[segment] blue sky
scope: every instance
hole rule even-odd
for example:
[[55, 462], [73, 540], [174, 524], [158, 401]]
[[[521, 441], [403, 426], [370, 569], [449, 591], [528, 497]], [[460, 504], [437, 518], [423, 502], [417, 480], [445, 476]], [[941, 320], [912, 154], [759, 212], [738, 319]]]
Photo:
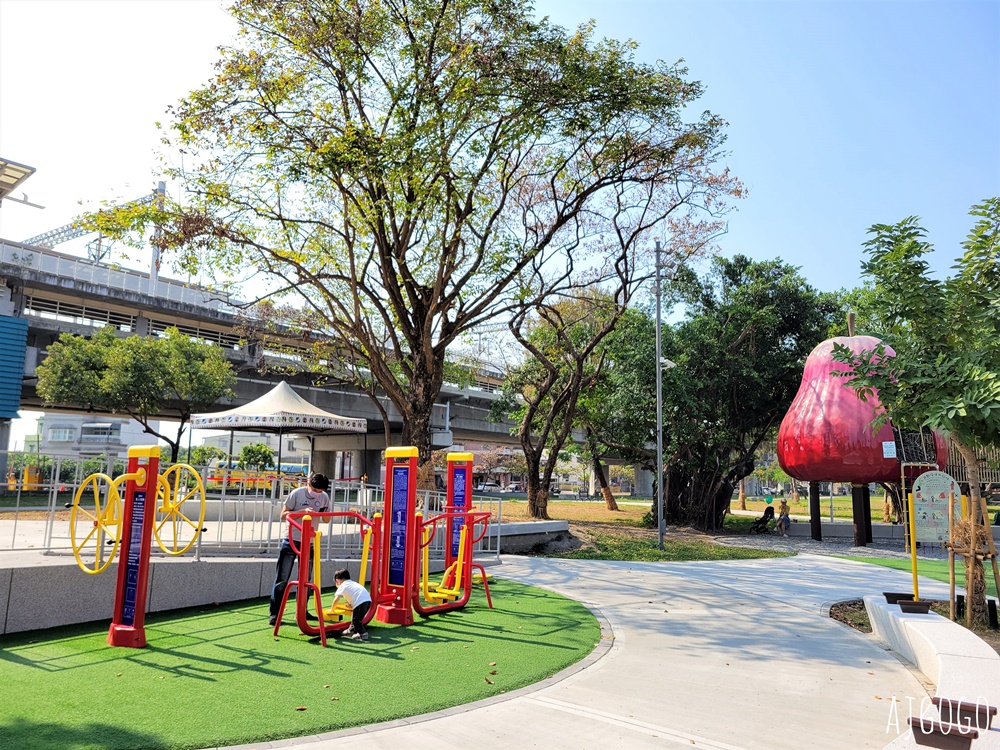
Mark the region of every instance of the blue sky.
[[[813, 285], [825, 291], [858, 285], [866, 229], [873, 223], [891, 223], [913, 214], [921, 217], [937, 250], [930, 262], [939, 273], [947, 272], [970, 226], [969, 207], [984, 198], [1000, 194], [1000, 0], [852, 2], [824, 0], [718, 2], [714, 0], [538, 0], [537, 12], [568, 28], [595, 18], [599, 36], [636, 39], [641, 61], [685, 59], [691, 75], [708, 89], [698, 108], [715, 110], [729, 122], [727, 163], [749, 188], [720, 244], [725, 255], [740, 252], [761, 259], [780, 257], [796, 266]], [[154, 125], [169, 105], [209, 77], [217, 45], [229, 42], [236, 28], [216, 0], [0, 0], [0, 155], [39, 169], [23, 186], [30, 200], [48, 207], [42, 211], [7, 202], [0, 211], [0, 237], [17, 240], [66, 224], [82, 209], [77, 202], [137, 197], [156, 184], [158, 133]]]
[[741, 252], [756, 258], [782, 258], [800, 267], [810, 282], [822, 290], [858, 285], [866, 230], [874, 223], [892, 223], [910, 215], [920, 216], [936, 248], [933, 267], [947, 272], [971, 224], [967, 212], [973, 203], [1000, 193], [1000, 2], [822, 2], [818, 1], [666, 2], [569, 2], [546, 0], [538, 6], [557, 23], [574, 26], [578, 17], [593, 17], [604, 36], [636, 39], [641, 59], [685, 60], [692, 76], [708, 88], [701, 103], [729, 121], [728, 164], [750, 189], [721, 244], [725, 254]]
[[[869, 225], [919, 215], [938, 249], [932, 261], [937, 271], [947, 271], [970, 225], [967, 211], [973, 203], [1000, 192], [1000, 1], [890, 2], [795, 1], [539, 0], [537, 12], [568, 28], [595, 18], [599, 35], [637, 40], [641, 60], [684, 58], [692, 76], [708, 89], [697, 107], [714, 110], [728, 121], [728, 164], [749, 188], [721, 243], [724, 254], [742, 252], [757, 258], [780, 257], [800, 267], [811, 284], [826, 290], [858, 284], [864, 234]], [[142, 195], [155, 180], [156, 120], [163, 119], [165, 107], [210, 76], [215, 46], [230, 40], [234, 27], [216, 0], [69, 0], [0, 0], [0, 154], [40, 170], [23, 187], [32, 201], [48, 206], [44, 212], [8, 203], [0, 213], [0, 236], [16, 240], [69, 222], [80, 208], [76, 201]]]

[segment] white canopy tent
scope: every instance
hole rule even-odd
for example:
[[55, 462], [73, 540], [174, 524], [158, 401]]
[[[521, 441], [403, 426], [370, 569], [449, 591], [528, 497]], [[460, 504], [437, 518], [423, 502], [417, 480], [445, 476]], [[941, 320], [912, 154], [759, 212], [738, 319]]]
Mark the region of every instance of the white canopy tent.
[[281, 435], [286, 434], [310, 435], [340, 433], [367, 433], [367, 423], [365, 419], [348, 418], [327, 412], [312, 404], [293, 390], [286, 382], [282, 381], [266, 394], [255, 400], [244, 405], [220, 412], [198, 414], [192, 415], [191, 424], [192, 429], [214, 429], [229, 430], [231, 434], [235, 431], [252, 431], [279, 434], [279, 443], [277, 465], [280, 471], [282, 450]]

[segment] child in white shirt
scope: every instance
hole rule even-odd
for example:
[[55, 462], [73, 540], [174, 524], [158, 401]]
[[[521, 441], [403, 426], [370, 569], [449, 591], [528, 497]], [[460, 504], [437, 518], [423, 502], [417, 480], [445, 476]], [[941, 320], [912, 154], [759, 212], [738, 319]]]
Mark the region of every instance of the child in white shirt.
[[334, 578], [337, 587], [332, 606], [336, 604], [340, 599], [344, 599], [352, 608], [352, 625], [345, 631], [345, 635], [350, 635], [353, 640], [367, 641], [369, 637], [363, 621], [371, 606], [371, 598], [367, 590], [360, 584], [352, 580], [348, 570], [343, 569], [336, 572]]

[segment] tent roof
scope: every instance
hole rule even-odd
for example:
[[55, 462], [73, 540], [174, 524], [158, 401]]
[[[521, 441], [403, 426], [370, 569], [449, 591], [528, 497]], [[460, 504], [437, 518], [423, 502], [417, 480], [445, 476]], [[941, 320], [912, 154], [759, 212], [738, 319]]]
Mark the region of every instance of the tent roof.
[[205, 429], [246, 430], [297, 433], [342, 432], [363, 433], [367, 432], [367, 420], [348, 418], [329, 413], [310, 403], [292, 389], [286, 382], [282, 381], [266, 394], [247, 404], [225, 411], [192, 415], [192, 428]]

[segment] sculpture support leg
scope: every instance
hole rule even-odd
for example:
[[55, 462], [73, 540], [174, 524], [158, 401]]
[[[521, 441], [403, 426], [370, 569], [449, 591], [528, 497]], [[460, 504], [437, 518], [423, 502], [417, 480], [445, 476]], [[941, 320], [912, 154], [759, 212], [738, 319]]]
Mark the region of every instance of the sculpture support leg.
[[809, 482], [809, 501], [811, 532], [811, 539], [822, 542], [820, 499], [820, 487], [818, 482]]
[[864, 484], [863, 489], [864, 517], [865, 521], [864, 526], [865, 530], [866, 542], [870, 544], [873, 543], [873, 538], [871, 504], [870, 484]]
[[852, 511], [854, 535], [854, 545], [857, 547], [864, 547], [867, 543], [867, 538], [865, 530], [864, 511], [864, 485], [857, 483], [852, 483]]

